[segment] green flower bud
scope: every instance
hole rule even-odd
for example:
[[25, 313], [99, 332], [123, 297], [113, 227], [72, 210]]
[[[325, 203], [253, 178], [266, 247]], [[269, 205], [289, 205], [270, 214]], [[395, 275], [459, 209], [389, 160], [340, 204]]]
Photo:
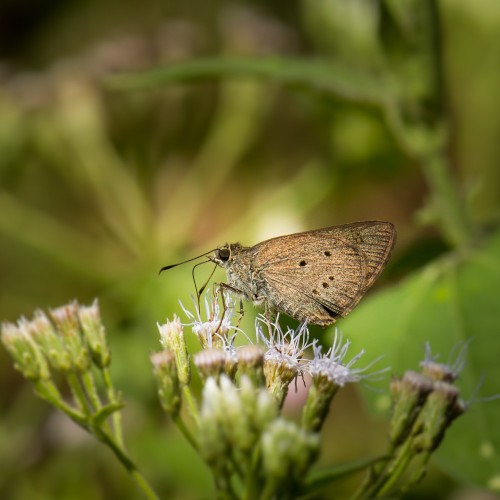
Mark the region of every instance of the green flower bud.
[[153, 371], [158, 383], [158, 391], [161, 404], [164, 409], [170, 416], [174, 417], [178, 415], [181, 407], [181, 394], [179, 381], [177, 373], [177, 369], [175, 356], [171, 351], [166, 350], [152, 354], [150, 358], [153, 366]]
[[289, 385], [295, 378], [298, 372], [298, 367], [295, 363], [291, 363], [286, 357], [278, 357], [274, 356], [265, 360], [263, 368], [267, 387], [270, 393], [276, 400], [281, 407], [287, 394]]
[[227, 458], [229, 446], [224, 429], [220, 422], [223, 417], [223, 395], [214, 377], [209, 377], [206, 382], [203, 391], [202, 406], [200, 414], [199, 434], [198, 441], [200, 452], [203, 458], [211, 465], [216, 468], [224, 464]]
[[459, 390], [452, 385], [446, 382], [435, 382], [433, 391], [429, 395], [423, 408], [413, 428], [414, 439], [412, 445], [414, 453], [424, 452], [432, 453], [440, 444], [444, 436], [446, 430], [456, 418], [464, 412], [466, 408], [464, 403], [459, 400]]
[[94, 363], [100, 368], [104, 368], [110, 365], [111, 355], [109, 347], [106, 340], [105, 329], [102, 323], [97, 299], [95, 299], [91, 306], [81, 306], [79, 309], [79, 317], [85, 341], [90, 351]]
[[391, 441], [395, 446], [404, 441], [411, 431], [413, 425], [425, 401], [429, 394], [433, 389], [433, 384], [432, 380], [423, 375], [413, 371], [407, 371], [402, 379], [393, 379], [391, 386], [391, 390], [393, 402], [393, 407], [389, 435]]
[[267, 475], [273, 478], [277, 483], [290, 482], [295, 478], [299, 480], [305, 478], [306, 474], [318, 455], [320, 442], [318, 434], [310, 432], [300, 428], [294, 423], [278, 418], [270, 424], [267, 431], [262, 436], [262, 455], [264, 468]]
[[2, 323], [1, 340], [7, 350], [14, 360], [16, 369], [26, 378], [33, 381], [46, 380], [50, 379], [50, 373], [47, 362], [44, 357], [41, 350], [36, 343], [31, 337], [26, 327], [26, 321], [21, 321], [18, 327], [11, 323]]
[[174, 315], [174, 319], [171, 321], [167, 320], [166, 324], [158, 325], [160, 333], [160, 341], [164, 348], [172, 351], [175, 356], [179, 381], [181, 385], [188, 385], [190, 381], [191, 376], [189, 358], [185, 341], [183, 328], [179, 318]]
[[72, 369], [72, 365], [69, 353], [65, 347], [62, 338], [57, 334], [55, 329], [49, 319], [43, 311], [38, 310], [35, 313], [33, 321], [26, 323], [26, 327], [32, 337], [41, 348], [50, 365], [56, 370], [66, 372]]
[[91, 360], [89, 352], [83, 339], [78, 316], [78, 305], [76, 301], [58, 308], [50, 310], [50, 315], [54, 322], [57, 330], [68, 353], [74, 369], [83, 372], [90, 370], [91, 364]]

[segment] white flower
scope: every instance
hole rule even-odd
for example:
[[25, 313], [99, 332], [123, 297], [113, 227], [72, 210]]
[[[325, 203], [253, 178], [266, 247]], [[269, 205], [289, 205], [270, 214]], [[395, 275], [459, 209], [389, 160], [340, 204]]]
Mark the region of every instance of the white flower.
[[322, 346], [318, 346], [315, 342], [313, 346], [314, 356], [313, 360], [309, 361], [304, 368], [314, 379], [323, 378], [340, 387], [352, 382], [357, 382], [364, 378], [376, 376], [387, 371], [390, 368], [386, 368], [370, 374], [363, 373], [381, 358], [378, 358], [364, 368], [353, 368], [353, 366], [365, 353], [364, 349], [362, 350], [348, 362], [343, 363], [350, 345], [349, 339], [343, 344], [343, 338], [336, 328], [333, 344], [325, 354], [322, 354]]
[[[267, 349], [264, 356], [265, 361], [274, 363], [278, 365], [284, 365], [298, 372], [305, 351], [315, 343], [309, 341], [309, 331], [306, 323], [302, 323], [295, 330], [288, 328], [284, 333], [279, 322], [279, 313], [274, 322], [270, 323], [262, 314], [256, 318], [255, 325], [257, 342], [261, 341]], [[263, 326], [267, 327], [270, 332], [267, 338], [263, 331]]]
[[157, 326], [160, 333], [160, 343], [164, 349], [168, 349], [175, 350], [179, 342], [179, 338], [183, 338], [183, 332], [182, 325], [179, 318], [175, 314], [172, 320], [167, 320], [166, 323], [162, 324], [157, 323]]
[[454, 382], [465, 366], [467, 351], [472, 338], [471, 338], [466, 341], [457, 343], [451, 350], [447, 363], [441, 363], [437, 361], [440, 355], [433, 355], [431, 349], [430, 343], [426, 341], [425, 348], [425, 356], [424, 361], [420, 362], [420, 367], [422, 368], [422, 372], [434, 380], [442, 380], [448, 382]]
[[[230, 356], [235, 358], [235, 351], [234, 342], [237, 332], [241, 330], [232, 324], [234, 313], [236, 299], [229, 293], [222, 292], [220, 301], [218, 296], [213, 297], [210, 291], [206, 293], [204, 301], [205, 310], [203, 315], [198, 301], [192, 296], [195, 312], [194, 314], [190, 311], [179, 301], [180, 305], [190, 321], [190, 322], [183, 325], [192, 327], [192, 332], [197, 336], [203, 348], [222, 348], [226, 350]], [[229, 335], [230, 330], [234, 330], [233, 334]], [[221, 301], [225, 306], [223, 308]]]

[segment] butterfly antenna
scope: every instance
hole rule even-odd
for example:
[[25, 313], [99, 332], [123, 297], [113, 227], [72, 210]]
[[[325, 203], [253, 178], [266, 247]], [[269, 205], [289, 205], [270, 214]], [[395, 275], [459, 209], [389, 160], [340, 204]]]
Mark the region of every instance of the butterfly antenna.
[[183, 264], [198, 259], [211, 253], [215, 251], [215, 249], [208, 251], [200, 255], [187, 260], [170, 265], [165, 266], [160, 269], [159, 274], [164, 271], [168, 270]]

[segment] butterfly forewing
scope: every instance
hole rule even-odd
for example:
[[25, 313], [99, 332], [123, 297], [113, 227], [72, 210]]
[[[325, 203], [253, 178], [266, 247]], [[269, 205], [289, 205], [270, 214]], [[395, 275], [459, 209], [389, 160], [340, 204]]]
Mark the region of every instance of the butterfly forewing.
[[[254, 267], [259, 270], [260, 277], [265, 285], [265, 294], [273, 307], [286, 313], [300, 321], [306, 320], [315, 324], [326, 325], [334, 322], [338, 316], [344, 316], [354, 307], [385, 266], [394, 243], [395, 233], [393, 224], [382, 222], [361, 222], [284, 236], [265, 241], [249, 249], [253, 256]], [[277, 245], [281, 251], [276, 252]]]

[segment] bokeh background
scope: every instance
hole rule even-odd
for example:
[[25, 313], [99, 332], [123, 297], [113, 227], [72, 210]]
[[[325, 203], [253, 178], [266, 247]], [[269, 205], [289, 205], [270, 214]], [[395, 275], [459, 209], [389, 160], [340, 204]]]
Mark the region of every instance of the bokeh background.
[[[233, 2], [222, 0], [169, 3], [158, 0], [114, 1], [1, 0], [0, 11], [0, 319], [12, 321], [39, 308], [55, 307], [75, 298], [86, 304], [98, 296], [113, 354], [112, 374], [126, 401], [124, 421], [129, 452], [164, 498], [212, 498], [213, 492], [208, 471], [159, 408], [148, 354], [159, 347], [156, 323], [181, 311], [177, 300], [189, 305], [193, 287], [190, 264], [158, 276], [158, 268], [235, 240], [250, 245], [271, 236], [359, 220], [391, 220], [398, 228], [398, 241], [392, 261], [373, 290], [340, 326], [357, 348], [367, 348], [367, 361], [384, 353], [394, 373], [416, 368], [427, 339], [445, 359], [454, 344], [471, 336], [470, 361], [462, 378], [464, 399], [472, 398], [470, 411], [452, 428], [424, 483], [407, 498], [490, 499], [500, 492], [499, 403], [476, 400], [500, 392], [500, 318], [498, 288], [500, 273], [499, 213], [500, 203], [500, 5], [496, 0], [386, 1], [360, 0], [321, 0]], [[5, 351], [0, 348], [0, 497], [16, 499], [138, 498], [138, 493], [109, 452], [32, 394], [32, 387], [15, 372]], [[321, 459], [323, 466], [368, 456], [384, 450], [387, 378], [375, 391], [345, 390], [334, 403]], [[346, 496], [353, 484], [346, 481], [323, 493], [325, 498]], [[247, 305], [243, 326], [251, 330], [256, 309]], [[327, 343], [333, 332], [313, 329]], [[288, 411], [292, 419], [296, 410], [291, 401]]]

